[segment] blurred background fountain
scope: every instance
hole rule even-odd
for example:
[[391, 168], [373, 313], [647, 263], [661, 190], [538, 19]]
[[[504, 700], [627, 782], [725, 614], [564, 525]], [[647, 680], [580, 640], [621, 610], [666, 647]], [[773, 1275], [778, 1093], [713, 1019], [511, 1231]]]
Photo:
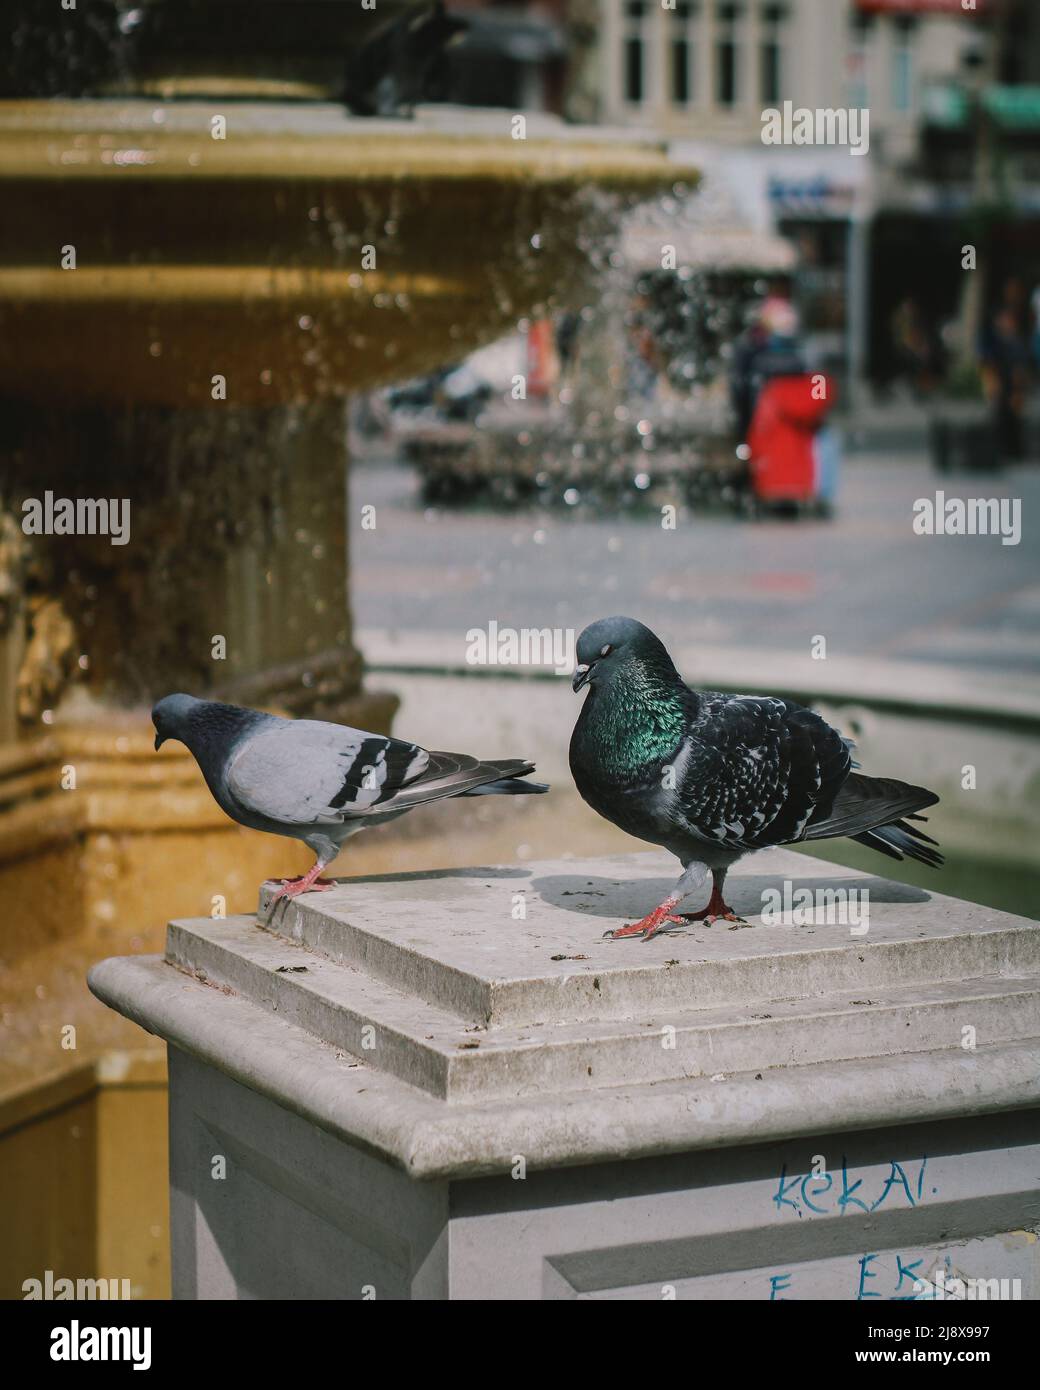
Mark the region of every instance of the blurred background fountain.
[[[251, 910], [261, 878], [297, 871], [296, 846], [239, 831], [217, 811], [183, 749], [155, 757], [147, 709], [156, 697], [177, 688], [388, 731], [397, 701], [392, 693], [362, 686], [362, 658], [353, 641], [347, 547], [349, 496], [346, 396], [426, 371], [532, 318], [584, 304], [624, 208], [696, 176], [668, 158], [663, 142], [575, 128], [519, 107], [482, 112], [423, 104], [443, 96], [445, 50], [461, 28], [439, 9], [381, 0], [377, 12], [347, 0], [144, 0], [63, 7], [16, 0], [0, 45], [0, 192], [5, 212], [0, 267], [0, 885], [4, 894], [0, 1186], [36, 1194], [5, 1217], [4, 1297], [45, 1267], [67, 1275], [130, 1277], [138, 1296], [165, 1290], [163, 1059], [85, 993], [85, 965], [103, 955], [158, 949], [167, 917]], [[55, 498], [128, 500], [129, 543], [101, 534], [25, 535], [23, 503]]]

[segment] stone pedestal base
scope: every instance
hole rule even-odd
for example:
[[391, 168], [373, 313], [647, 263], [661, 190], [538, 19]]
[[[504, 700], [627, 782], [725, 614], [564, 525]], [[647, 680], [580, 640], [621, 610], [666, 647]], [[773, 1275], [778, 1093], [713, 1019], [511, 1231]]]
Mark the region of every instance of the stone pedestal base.
[[[727, 883], [727, 898], [750, 926], [693, 925], [644, 942], [603, 940], [603, 933], [662, 899], [675, 872], [667, 855], [642, 855], [348, 880], [330, 892], [275, 904], [263, 889], [259, 917], [172, 922], [165, 956], [103, 961], [89, 976], [97, 996], [170, 1043], [174, 1290], [181, 1297], [910, 1297], [919, 1278], [1019, 1279], [1019, 1296], [1036, 1297], [1040, 1241], [1040, 929], [1025, 920], [776, 850]], [[828, 892], [794, 921], [762, 913], [811, 889]], [[859, 904], [846, 923], [834, 904]]]
[[[801, 1137], [784, 1142], [526, 1173], [474, 1180], [415, 1182], [400, 1170], [324, 1131], [171, 1047], [171, 1208], [175, 1299], [356, 1299], [890, 1299], [914, 1297], [914, 1281], [963, 1278], [1015, 1281], [991, 1296], [1040, 1298], [1040, 1265], [1036, 1184], [1040, 1161], [1040, 1113], [1033, 1111], [979, 1120]], [[829, 1167], [817, 1177], [811, 1171], [818, 1154]]]

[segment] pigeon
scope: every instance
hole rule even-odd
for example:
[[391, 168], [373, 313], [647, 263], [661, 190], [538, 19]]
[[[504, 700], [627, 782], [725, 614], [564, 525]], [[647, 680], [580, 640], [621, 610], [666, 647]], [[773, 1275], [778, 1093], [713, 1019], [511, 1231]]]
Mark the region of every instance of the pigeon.
[[[670, 896], [641, 920], [605, 934], [612, 938], [637, 936], [647, 941], [668, 925], [692, 921], [741, 921], [724, 900], [723, 889], [728, 867], [747, 853], [767, 847], [845, 836], [900, 861], [907, 856], [935, 868], [944, 862], [933, 839], [909, 822], [926, 819], [917, 813], [940, 799], [931, 791], [895, 780], [858, 775], [852, 756], [853, 743], [811, 710], [782, 698], [695, 691], [686, 685], [656, 634], [634, 619], [618, 616], [593, 622], [578, 637], [573, 691], [589, 688], [570, 742], [570, 766], [579, 794], [599, 814], [633, 836], [668, 849], [679, 858], [684, 870]], [[677, 905], [711, 873], [713, 887], [708, 905], [698, 913], [676, 914]]]
[[451, 66], [447, 50], [459, 41], [469, 28], [468, 20], [446, 12], [443, 0], [434, 0], [418, 9], [414, 6], [376, 28], [372, 35], [349, 56], [342, 99], [353, 115], [391, 117], [410, 112], [417, 103], [445, 101], [450, 88]]
[[338, 855], [343, 842], [357, 831], [398, 818], [417, 805], [453, 796], [545, 793], [548, 786], [519, 780], [534, 771], [534, 763], [521, 759], [485, 761], [465, 754], [428, 751], [415, 744], [329, 722], [285, 719], [251, 709], [200, 699], [179, 692], [159, 700], [152, 711], [156, 751], [170, 738], [184, 743], [192, 753], [217, 804], [236, 822], [250, 828], [299, 839], [315, 853], [317, 862], [303, 877], [283, 881], [273, 899], [332, 888], [335, 883], [320, 877], [322, 870]]

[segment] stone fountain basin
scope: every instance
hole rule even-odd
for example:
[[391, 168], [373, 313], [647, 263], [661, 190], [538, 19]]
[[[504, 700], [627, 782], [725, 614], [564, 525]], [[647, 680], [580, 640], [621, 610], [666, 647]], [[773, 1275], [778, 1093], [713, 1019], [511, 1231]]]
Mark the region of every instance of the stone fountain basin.
[[[627, 206], [695, 180], [695, 171], [672, 162], [663, 143], [528, 115], [525, 139], [512, 138], [512, 112], [428, 108], [411, 121], [362, 120], [332, 105], [95, 100], [0, 102], [0, 184], [6, 215], [0, 263], [0, 385], [5, 392], [31, 398], [189, 406], [212, 401], [215, 375], [225, 377], [227, 400], [246, 405], [276, 404], [337, 395], [423, 372], [499, 335], [522, 317], [574, 300], [604, 257], [618, 217]], [[213, 138], [215, 116], [226, 119], [226, 139]], [[75, 247], [75, 269], [60, 264], [68, 246]]]

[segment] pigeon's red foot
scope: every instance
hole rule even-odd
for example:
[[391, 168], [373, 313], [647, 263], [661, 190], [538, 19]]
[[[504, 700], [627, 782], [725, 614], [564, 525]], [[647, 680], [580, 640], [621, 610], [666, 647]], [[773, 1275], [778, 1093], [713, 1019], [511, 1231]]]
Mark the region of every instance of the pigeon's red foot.
[[271, 900], [272, 904], [282, 898], [293, 898], [307, 892], [316, 891], [326, 891], [336, 886], [335, 881], [322, 878], [308, 874], [295, 879], [277, 880], [281, 885], [272, 896]]
[[722, 920], [740, 925], [748, 925], [725, 902], [720, 892], [714, 889], [709, 902], [705, 908], [697, 912], [681, 914], [681, 919], [684, 923], [703, 922], [710, 927], [716, 920]]
[[676, 896], [667, 900], [640, 921], [605, 933], [603, 939], [620, 939], [632, 936], [640, 937], [645, 941], [650, 939], [669, 923], [681, 923], [681, 919], [673, 914], [672, 910], [679, 900]]

